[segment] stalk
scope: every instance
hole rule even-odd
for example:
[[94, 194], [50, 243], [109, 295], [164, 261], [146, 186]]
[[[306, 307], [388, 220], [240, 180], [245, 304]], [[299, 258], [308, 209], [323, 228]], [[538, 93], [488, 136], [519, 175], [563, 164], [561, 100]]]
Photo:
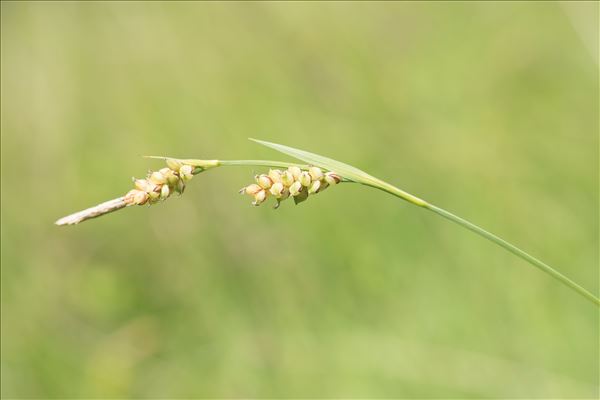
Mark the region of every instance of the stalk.
[[479, 235], [510, 252], [546, 273], [565, 285], [578, 293], [596, 305], [600, 307], [600, 299], [576, 283], [547, 264], [505, 240], [491, 233], [477, 225], [454, 214], [444, 209], [431, 204], [396, 187], [380, 180], [375, 181], [364, 184], [384, 191], [418, 206], [433, 212]]
[[298, 167], [305, 170], [308, 166], [306, 165], [294, 163], [276, 161], [266, 160], [217, 160], [218, 166], [257, 166], [264, 167], [281, 168]]
[[428, 202], [368, 174], [360, 169], [333, 159], [303, 150], [275, 143], [253, 139], [249, 139], [260, 144], [303, 161], [338, 173], [349, 181], [372, 187], [384, 191], [418, 206], [429, 210], [487, 239], [543, 271], [596, 305], [600, 307], [600, 299], [553, 268], [514, 245], [474, 224]]

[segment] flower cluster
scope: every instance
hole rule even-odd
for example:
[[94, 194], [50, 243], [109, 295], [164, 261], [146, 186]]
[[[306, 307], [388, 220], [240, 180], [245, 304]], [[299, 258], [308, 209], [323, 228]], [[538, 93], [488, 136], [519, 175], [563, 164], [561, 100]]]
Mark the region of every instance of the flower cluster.
[[193, 178], [196, 168], [192, 166], [173, 159], [166, 160], [168, 166], [157, 171], [150, 171], [145, 179], [137, 179], [133, 178], [135, 187], [126, 194], [123, 199], [127, 205], [136, 205], [153, 204], [166, 199], [174, 192], [181, 195], [185, 189], [186, 183]]
[[291, 167], [286, 170], [270, 170], [268, 174], [255, 175], [256, 183], [245, 187], [240, 190], [240, 194], [248, 194], [254, 198], [253, 205], [257, 206], [266, 201], [269, 196], [275, 197], [276, 201], [275, 208], [279, 207], [280, 203], [291, 196], [297, 204], [307, 199], [309, 195], [318, 193], [324, 190], [331, 185], [337, 184], [341, 181], [341, 177], [333, 172], [323, 172], [320, 168], [312, 166], [307, 170], [303, 170], [298, 167]]

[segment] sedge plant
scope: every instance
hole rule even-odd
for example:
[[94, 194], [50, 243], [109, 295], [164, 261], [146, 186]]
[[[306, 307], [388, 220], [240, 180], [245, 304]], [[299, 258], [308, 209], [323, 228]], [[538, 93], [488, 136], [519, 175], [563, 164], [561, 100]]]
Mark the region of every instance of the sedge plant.
[[250, 195], [253, 199], [252, 204], [258, 206], [266, 201], [271, 197], [275, 199], [275, 208], [279, 207], [280, 203], [291, 198], [296, 205], [338, 183], [355, 183], [383, 191], [453, 222], [496, 244], [549, 275], [596, 305], [600, 307], [600, 299], [584, 288], [555, 269], [516, 246], [473, 223], [371, 175], [353, 166], [313, 153], [283, 145], [255, 139], [250, 139], [260, 144], [271, 148], [299, 160], [304, 163], [294, 163], [265, 160], [215, 160], [181, 159], [159, 156], [147, 157], [166, 160], [167, 167], [150, 173], [143, 179], [134, 179], [134, 188], [123, 196], [62, 218], [56, 221], [56, 225], [72, 225], [134, 205], [149, 205], [158, 203], [167, 199], [174, 194], [183, 194], [187, 184], [194, 176], [209, 169], [225, 166], [246, 166], [271, 168], [268, 172], [255, 176], [255, 182], [241, 189], [240, 193]]

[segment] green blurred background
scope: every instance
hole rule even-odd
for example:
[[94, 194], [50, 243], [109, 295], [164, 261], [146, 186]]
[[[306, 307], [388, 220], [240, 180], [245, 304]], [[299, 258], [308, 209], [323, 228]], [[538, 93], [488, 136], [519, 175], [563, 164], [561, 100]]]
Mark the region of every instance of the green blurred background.
[[290, 201], [274, 212], [269, 206], [254, 208], [236, 193], [260, 168], [224, 168], [198, 175], [183, 196], [154, 207], [136, 207], [74, 227], [53, 227], [56, 218], [129, 191], [130, 179], [162, 164], [139, 156], [158, 153], [177, 157], [289, 159], [245, 140], [252, 136], [313, 151], [354, 165], [471, 220], [516, 243], [598, 294], [598, 3], [208, 3], [116, 2], [98, 3], [2, 2], [2, 396], [7, 398], [210, 397], [382, 397], [593, 398], [598, 396], [598, 310], [578, 295], [498, 247], [442, 219], [381, 192], [344, 184], [296, 207]]

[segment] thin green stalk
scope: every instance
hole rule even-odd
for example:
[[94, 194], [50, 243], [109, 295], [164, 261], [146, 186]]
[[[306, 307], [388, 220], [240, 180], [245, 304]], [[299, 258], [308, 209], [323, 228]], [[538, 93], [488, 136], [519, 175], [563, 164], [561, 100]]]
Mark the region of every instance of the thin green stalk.
[[[567, 277], [545, 263], [505, 240], [472, 223], [441, 208], [427, 202], [388, 183], [372, 177], [368, 177], [372, 179], [365, 179], [364, 184], [384, 191], [418, 206], [433, 212], [479, 235], [502, 247], [517, 256], [543, 271], [580, 294], [593, 303], [600, 307], [600, 300], [591, 293]], [[218, 166], [257, 166], [287, 168], [291, 166], [306, 167], [305, 165], [276, 161], [260, 160], [218, 160]]]
[[366, 184], [408, 201], [416, 205], [429, 210], [471, 231], [483, 237], [500, 246], [546, 273], [577, 292], [585, 298], [600, 307], [600, 299], [567, 277], [545, 263], [505, 240], [489, 232], [475, 224], [455, 215], [444, 209], [428, 203], [393, 186], [385, 182], [379, 181]]
[[386, 182], [372, 176], [357, 168], [333, 159], [303, 150], [275, 143], [254, 139], [249, 139], [255, 142], [313, 165], [338, 173], [348, 181], [358, 183], [384, 191], [420, 207], [425, 208], [493, 242], [548, 274], [578, 293], [596, 305], [600, 307], [600, 300], [591, 293], [551, 267], [517, 247], [478, 226], [447, 211], [431, 204]]
[[276, 161], [264, 160], [218, 160], [218, 166], [259, 166], [263, 167], [284, 168], [288, 168], [294, 166], [304, 169], [307, 168], [307, 165], [292, 163]]

